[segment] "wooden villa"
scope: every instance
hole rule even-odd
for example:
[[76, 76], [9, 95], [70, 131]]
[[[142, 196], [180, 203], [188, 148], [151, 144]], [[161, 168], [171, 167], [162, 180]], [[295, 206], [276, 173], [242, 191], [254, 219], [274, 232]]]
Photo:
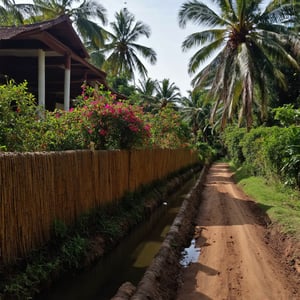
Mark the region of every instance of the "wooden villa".
[[27, 80], [29, 91], [35, 95], [39, 104], [47, 109], [52, 110], [57, 107], [69, 110], [71, 100], [81, 93], [81, 86], [84, 81], [93, 85], [98, 84], [102, 84], [107, 88], [106, 79], [106, 73], [92, 65], [87, 60], [89, 56], [83, 44], [74, 29], [68, 16], [64, 15], [55, 19], [33, 24], [27, 25], [8, 27], [0, 27], [0, 83], [6, 83], [7, 78], [13, 79], [18, 83]]

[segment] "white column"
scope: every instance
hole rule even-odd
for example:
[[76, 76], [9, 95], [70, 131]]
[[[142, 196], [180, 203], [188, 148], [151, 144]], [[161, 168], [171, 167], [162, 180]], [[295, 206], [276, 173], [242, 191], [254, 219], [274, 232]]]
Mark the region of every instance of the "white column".
[[45, 108], [45, 53], [42, 49], [38, 49], [38, 101], [39, 105]]
[[65, 111], [69, 111], [70, 107], [70, 90], [71, 72], [71, 61], [70, 57], [66, 57], [64, 82], [64, 109]]

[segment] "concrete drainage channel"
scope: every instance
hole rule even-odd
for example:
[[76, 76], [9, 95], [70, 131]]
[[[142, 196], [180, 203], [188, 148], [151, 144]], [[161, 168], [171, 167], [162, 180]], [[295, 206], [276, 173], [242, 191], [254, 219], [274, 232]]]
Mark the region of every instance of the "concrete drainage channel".
[[129, 282], [124, 283], [112, 299], [117, 300], [166, 300], [175, 298], [182, 266], [180, 262], [182, 258], [182, 252], [185, 247], [190, 244], [193, 232], [193, 221], [197, 213], [200, 202], [200, 194], [208, 167], [206, 165], [202, 170], [199, 177], [194, 186], [186, 197], [169, 231], [158, 252], [147, 269], [143, 277], [136, 287]]

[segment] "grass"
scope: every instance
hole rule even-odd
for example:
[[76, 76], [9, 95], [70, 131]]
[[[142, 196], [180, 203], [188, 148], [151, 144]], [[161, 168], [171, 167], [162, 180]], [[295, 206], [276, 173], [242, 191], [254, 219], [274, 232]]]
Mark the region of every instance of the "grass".
[[273, 223], [276, 223], [281, 225], [283, 232], [287, 233], [300, 240], [300, 192], [275, 181], [268, 180], [263, 177], [259, 177], [249, 176], [245, 168], [242, 167], [235, 170], [235, 180], [245, 193], [255, 200], [258, 204], [269, 216]]

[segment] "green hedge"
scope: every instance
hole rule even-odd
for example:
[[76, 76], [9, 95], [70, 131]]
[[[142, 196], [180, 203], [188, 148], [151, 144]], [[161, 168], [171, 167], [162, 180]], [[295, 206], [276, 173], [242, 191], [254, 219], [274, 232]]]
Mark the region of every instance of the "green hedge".
[[258, 176], [275, 177], [288, 184], [300, 187], [300, 126], [292, 126], [284, 128], [275, 126], [273, 127], [260, 127], [253, 129], [248, 132], [241, 128], [227, 128], [224, 133], [223, 138], [230, 158], [238, 165], [245, 164], [252, 175]]
[[244, 156], [242, 152], [242, 147], [240, 143], [246, 133], [246, 129], [244, 128], [240, 128], [232, 126], [228, 126], [230, 127], [226, 127], [226, 128], [223, 135], [224, 144], [230, 157], [236, 165], [242, 164], [245, 160]]

